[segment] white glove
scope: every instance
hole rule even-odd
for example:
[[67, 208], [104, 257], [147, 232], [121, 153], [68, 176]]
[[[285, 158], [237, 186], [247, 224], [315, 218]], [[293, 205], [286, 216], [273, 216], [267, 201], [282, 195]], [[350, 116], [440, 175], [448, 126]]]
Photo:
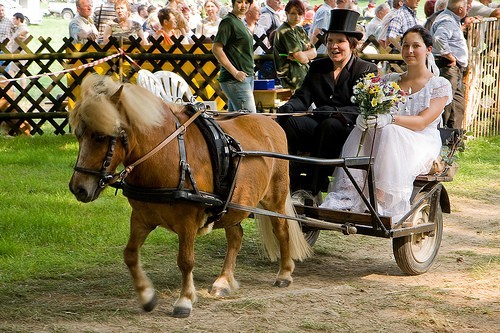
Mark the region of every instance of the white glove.
[[368, 126], [367, 125], [367, 120], [364, 115], [361, 115], [361, 114], [357, 116], [356, 121], [356, 127], [358, 127], [361, 131], [365, 131], [366, 130]]
[[376, 116], [372, 116], [368, 117], [367, 122], [366, 120], [367, 127], [374, 127], [381, 128], [386, 126], [387, 125], [392, 123], [393, 116], [390, 114], [380, 114]]

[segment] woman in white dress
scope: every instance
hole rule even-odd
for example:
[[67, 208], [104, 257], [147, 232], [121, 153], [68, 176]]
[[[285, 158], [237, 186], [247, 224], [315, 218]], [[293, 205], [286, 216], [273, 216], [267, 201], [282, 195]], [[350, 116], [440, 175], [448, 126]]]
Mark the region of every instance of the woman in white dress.
[[[359, 152], [359, 156], [374, 156], [374, 173], [378, 211], [381, 215], [393, 217], [394, 223], [410, 210], [410, 197], [416, 176], [429, 171], [433, 162], [440, 154], [442, 144], [438, 127], [444, 107], [452, 101], [451, 84], [445, 79], [435, 75], [428, 69], [427, 61], [432, 49], [432, 37], [426, 29], [420, 26], [416, 26], [407, 30], [402, 39], [402, 57], [407, 66], [407, 72], [401, 74], [393, 73], [382, 76], [383, 81], [396, 81], [402, 90], [407, 92], [406, 100], [388, 114], [381, 114], [376, 117], [367, 119], [363, 116], [358, 116], [356, 128], [351, 132], [343, 148], [342, 157], [356, 156], [362, 134], [366, 130], [363, 146]], [[342, 168], [337, 168], [334, 174], [333, 191], [327, 195], [321, 207], [340, 210], [365, 211], [366, 207]], [[350, 170], [360, 187], [366, 189], [365, 183], [366, 173], [360, 170]]]

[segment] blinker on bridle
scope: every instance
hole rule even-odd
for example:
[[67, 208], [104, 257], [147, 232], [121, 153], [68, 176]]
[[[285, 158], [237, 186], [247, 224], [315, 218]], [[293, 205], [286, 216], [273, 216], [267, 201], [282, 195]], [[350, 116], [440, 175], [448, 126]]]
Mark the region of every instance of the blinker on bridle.
[[[123, 178], [121, 173], [117, 174], [111, 174], [107, 172], [107, 170], [111, 164], [112, 159], [115, 151], [115, 148], [118, 137], [116, 136], [110, 136], [110, 138], [107, 152], [106, 154], [100, 170], [85, 168], [75, 165], [73, 169], [78, 172], [94, 175], [100, 176], [99, 183], [99, 187], [103, 188], [107, 185], [113, 183], [121, 178]], [[127, 154], [128, 152], [128, 138], [125, 131], [121, 128], [119, 131], [119, 137], [124, 147]]]

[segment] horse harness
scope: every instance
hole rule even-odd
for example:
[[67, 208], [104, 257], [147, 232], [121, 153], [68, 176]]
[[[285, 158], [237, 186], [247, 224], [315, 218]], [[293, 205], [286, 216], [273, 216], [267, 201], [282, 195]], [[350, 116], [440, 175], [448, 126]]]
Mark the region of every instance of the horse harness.
[[[107, 185], [123, 191], [123, 195], [131, 199], [148, 202], [161, 203], [172, 203], [178, 200], [184, 200], [198, 203], [206, 206], [211, 215], [208, 219], [207, 224], [220, 219], [226, 212], [233, 193], [236, 181], [236, 176], [240, 161], [243, 156], [241, 147], [238, 141], [223, 131], [210, 112], [205, 111], [203, 104], [200, 103], [196, 105], [188, 104], [185, 111], [190, 117], [183, 125], [174, 115], [177, 129], [150, 152], [118, 173], [112, 174], [106, 172], [111, 163], [117, 140], [121, 140], [128, 153], [128, 139], [126, 133], [122, 128], [119, 132], [119, 136], [111, 137], [106, 155], [100, 170], [94, 170], [75, 166], [74, 171], [100, 176], [99, 185], [102, 189]], [[146, 160], [172, 141], [177, 136], [180, 159], [179, 163], [181, 174], [177, 188], [145, 188], [128, 184], [125, 179], [136, 166]], [[211, 158], [213, 173], [214, 193], [199, 191], [187, 159], [184, 136], [187, 127], [193, 122], [197, 125], [207, 144]], [[186, 187], [186, 177], [191, 184], [192, 189]], [[237, 116], [245, 113], [236, 113], [230, 116]]]
[[[200, 103], [196, 106], [190, 105], [186, 106], [188, 114], [192, 115], [185, 123], [181, 124], [175, 115], [177, 129], [152, 150], [135, 162], [125, 167], [121, 172], [113, 174], [107, 173], [107, 169], [110, 165], [118, 137], [121, 141], [127, 153], [128, 151], [128, 138], [124, 130], [120, 129], [119, 136], [111, 137], [106, 155], [100, 170], [96, 170], [79, 167], [75, 165], [74, 170], [80, 172], [100, 176], [99, 185], [103, 189], [106, 185], [122, 190], [125, 197], [140, 201], [160, 203], [172, 203], [178, 200], [184, 200], [204, 205], [211, 214], [207, 219], [206, 225], [218, 220], [227, 212], [228, 208], [273, 217], [291, 219], [300, 222], [312, 222], [321, 223], [322, 221], [303, 216], [292, 216], [254, 207], [246, 206], [236, 203], [230, 202], [235, 188], [237, 173], [242, 156], [251, 156], [292, 159], [305, 161], [304, 157], [294, 157], [277, 153], [257, 151], [243, 151], [237, 141], [222, 130], [210, 113], [206, 111], [204, 105]], [[134, 167], [146, 160], [172, 141], [176, 136], [179, 144], [181, 175], [177, 188], [145, 188], [126, 184], [125, 179]], [[184, 134], [188, 126], [194, 122], [198, 126], [208, 145], [214, 171], [214, 193], [199, 191], [191, 171], [187, 158], [184, 141]], [[233, 117], [245, 114], [241, 112], [234, 112], [230, 113], [224, 113], [223, 117]], [[185, 187], [186, 174], [188, 176], [193, 188], [191, 189]], [[350, 233], [344, 226], [339, 226], [339, 230], [346, 234]]]

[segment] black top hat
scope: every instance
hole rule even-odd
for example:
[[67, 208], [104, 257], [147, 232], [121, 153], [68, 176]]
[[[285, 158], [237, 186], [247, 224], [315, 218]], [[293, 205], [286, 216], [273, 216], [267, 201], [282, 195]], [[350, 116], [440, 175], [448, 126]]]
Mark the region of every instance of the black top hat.
[[356, 30], [357, 21], [360, 15], [357, 11], [350, 10], [346, 9], [332, 9], [331, 12], [330, 24], [328, 29], [323, 29], [324, 32], [342, 33], [348, 36], [353, 36], [360, 40], [363, 38], [363, 33]]

